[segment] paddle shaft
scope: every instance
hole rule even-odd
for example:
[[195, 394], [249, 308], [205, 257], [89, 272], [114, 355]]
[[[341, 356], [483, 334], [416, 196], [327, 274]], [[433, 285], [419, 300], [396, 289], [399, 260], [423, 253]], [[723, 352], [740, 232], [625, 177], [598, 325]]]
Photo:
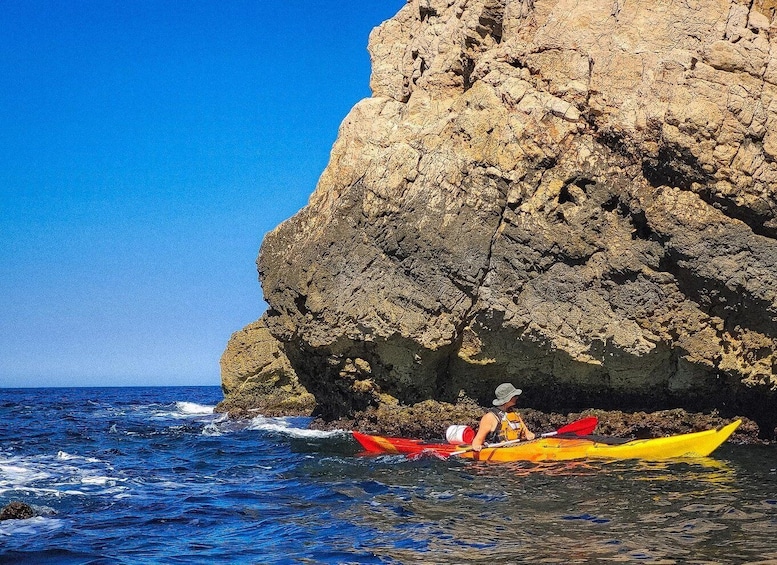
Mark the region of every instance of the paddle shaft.
[[[570, 423], [554, 431], [542, 434], [534, 439], [538, 439], [568, 433], [578, 435], [586, 435], [592, 433], [598, 423], [598, 419], [594, 416], [590, 416]], [[515, 440], [510, 440], [492, 444], [485, 444], [483, 448], [496, 448], [514, 445], [528, 440], [517, 439]], [[452, 455], [458, 455], [469, 452], [474, 451], [471, 447], [464, 450], [453, 452]]]
[[[598, 419], [592, 416], [581, 419], [566, 425], [557, 430], [541, 434], [538, 438], [550, 437], [561, 434], [587, 435], [592, 433], [598, 423]], [[487, 448], [491, 448], [502, 447], [516, 444], [527, 440], [517, 439], [497, 443], [483, 445]]]

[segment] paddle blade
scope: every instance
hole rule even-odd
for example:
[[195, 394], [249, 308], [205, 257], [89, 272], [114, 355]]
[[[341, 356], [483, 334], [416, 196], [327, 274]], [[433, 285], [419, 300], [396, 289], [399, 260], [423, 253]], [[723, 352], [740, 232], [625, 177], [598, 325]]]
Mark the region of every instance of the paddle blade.
[[598, 424], [598, 418], [594, 416], [590, 416], [570, 423], [556, 430], [556, 434], [568, 434], [570, 433], [578, 435], [586, 435], [591, 434]]

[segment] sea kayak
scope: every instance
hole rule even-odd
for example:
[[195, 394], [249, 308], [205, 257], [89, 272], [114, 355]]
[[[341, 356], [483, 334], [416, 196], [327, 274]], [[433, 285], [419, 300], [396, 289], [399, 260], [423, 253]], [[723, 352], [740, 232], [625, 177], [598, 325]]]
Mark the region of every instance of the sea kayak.
[[445, 457], [456, 456], [475, 460], [499, 462], [522, 461], [555, 461], [591, 458], [598, 459], [633, 459], [654, 460], [708, 456], [732, 435], [742, 421], [738, 420], [715, 429], [660, 438], [644, 439], [624, 439], [593, 435], [581, 436], [561, 436], [547, 437], [496, 447], [485, 447], [479, 453], [469, 450], [467, 446], [459, 446], [443, 443], [427, 443], [419, 440], [369, 435], [353, 431], [353, 436], [367, 452], [415, 455], [429, 453]]

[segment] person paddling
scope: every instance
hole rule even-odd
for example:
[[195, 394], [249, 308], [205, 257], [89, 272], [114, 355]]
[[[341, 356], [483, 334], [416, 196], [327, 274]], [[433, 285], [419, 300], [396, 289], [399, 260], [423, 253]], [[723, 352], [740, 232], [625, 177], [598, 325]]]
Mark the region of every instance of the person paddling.
[[514, 411], [519, 395], [523, 392], [509, 383], [502, 383], [495, 389], [495, 399], [492, 403], [494, 407], [484, 414], [480, 421], [478, 430], [471, 444], [473, 450], [479, 452], [483, 447], [484, 442], [488, 441], [492, 443], [522, 439], [531, 440], [535, 438], [535, 434], [528, 430], [520, 415]]

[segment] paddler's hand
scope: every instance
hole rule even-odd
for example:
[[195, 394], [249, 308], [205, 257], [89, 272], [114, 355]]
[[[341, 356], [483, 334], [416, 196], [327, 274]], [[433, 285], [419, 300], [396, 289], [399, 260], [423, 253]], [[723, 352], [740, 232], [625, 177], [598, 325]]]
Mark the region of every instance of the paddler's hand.
[[535, 439], [536, 435], [532, 432], [527, 430], [526, 435], [526, 440], [531, 440]]
[[481, 451], [483, 447], [482, 443], [476, 440], [474, 440], [471, 445], [472, 450], [476, 452], [480, 452]]

